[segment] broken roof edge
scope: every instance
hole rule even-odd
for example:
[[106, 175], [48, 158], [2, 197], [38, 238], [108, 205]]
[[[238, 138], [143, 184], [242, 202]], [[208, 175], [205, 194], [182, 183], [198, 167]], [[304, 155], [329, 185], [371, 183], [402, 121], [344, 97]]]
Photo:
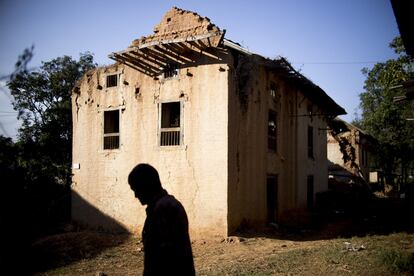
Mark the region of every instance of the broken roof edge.
[[339, 117], [337, 117], [333, 120], [343, 123], [348, 129], [354, 129], [358, 131], [362, 134], [366, 136], [368, 136], [376, 140], [373, 136], [368, 133], [357, 126], [351, 123], [346, 121]]
[[249, 55], [253, 55], [254, 53], [243, 47], [238, 43], [237, 43], [225, 38], [223, 38], [223, 45], [230, 48], [245, 54]]
[[169, 40], [154, 41], [138, 46], [134, 46], [132, 45], [123, 50], [112, 52], [107, 56], [114, 60], [116, 55], [127, 53], [137, 49], [137, 50], [149, 47], [154, 46], [173, 43], [188, 42], [211, 37], [211, 36], [220, 35], [222, 36], [218, 44], [223, 46], [228, 47], [245, 54], [250, 55], [255, 54], [251, 52], [237, 43], [225, 38], [225, 34], [226, 30], [225, 29], [219, 33], [214, 34], [210, 33], [197, 36], [188, 37], [180, 38]]
[[206, 34], [219, 34], [223, 35], [225, 33], [220, 28], [213, 23], [211, 21], [208, 17], [204, 17], [195, 12], [178, 8], [175, 6], [166, 12], [160, 22], [154, 26], [154, 30], [152, 34], [144, 36], [138, 39], [133, 40], [131, 46], [140, 46], [145, 47], [153, 42], [155, 43], [166, 40], [172, 40], [178, 38], [186, 38]]
[[[346, 115], [347, 113], [344, 108], [335, 102], [324, 90], [294, 68], [286, 58], [281, 56], [275, 59], [271, 59], [263, 57], [264, 56], [256, 55], [263, 59], [263, 65], [277, 70], [283, 70], [287, 77], [293, 77], [297, 82], [293, 84], [296, 85], [305, 96], [311, 100], [315, 101], [328, 115], [332, 115], [335, 117], [341, 115]], [[314, 93], [307, 93], [308, 89]]]
[[[223, 46], [233, 49], [241, 53], [258, 58], [262, 62], [258, 61], [264, 66], [274, 69], [279, 69], [283, 70], [296, 79], [301, 81], [304, 83], [300, 86], [308, 86], [314, 90], [318, 95], [311, 95], [305, 91], [301, 92], [311, 100], [317, 98], [315, 101], [327, 108], [327, 109], [322, 108], [325, 112], [329, 113], [335, 117], [341, 115], [346, 115], [347, 113], [343, 107], [338, 104], [321, 88], [305, 76], [296, 70], [285, 57], [279, 56], [278, 58], [272, 59], [263, 56], [259, 54], [254, 53], [241, 46], [240, 44], [225, 38], [223, 40]], [[325, 99], [324, 101], [318, 101], [318, 99]]]
[[[346, 121], [339, 117], [335, 117], [331, 122], [329, 126], [331, 128], [336, 124], [343, 124], [347, 129], [348, 132], [349, 131], [353, 130], [352, 129], [357, 131], [370, 142], [374, 144], [378, 144], [378, 140], [372, 135], [363, 130], [357, 126], [353, 124]], [[345, 131], [340, 131], [342, 132], [338, 132], [338, 134], [345, 132], [347, 132]]]

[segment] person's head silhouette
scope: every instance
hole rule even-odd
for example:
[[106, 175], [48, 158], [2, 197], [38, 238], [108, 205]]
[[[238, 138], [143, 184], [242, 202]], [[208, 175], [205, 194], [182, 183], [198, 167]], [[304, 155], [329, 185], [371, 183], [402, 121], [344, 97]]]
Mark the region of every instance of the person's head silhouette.
[[128, 177], [128, 182], [131, 188], [134, 192], [136, 198], [138, 198], [142, 205], [148, 204], [163, 190], [161, 184], [157, 170], [149, 164], [138, 164], [130, 173]]

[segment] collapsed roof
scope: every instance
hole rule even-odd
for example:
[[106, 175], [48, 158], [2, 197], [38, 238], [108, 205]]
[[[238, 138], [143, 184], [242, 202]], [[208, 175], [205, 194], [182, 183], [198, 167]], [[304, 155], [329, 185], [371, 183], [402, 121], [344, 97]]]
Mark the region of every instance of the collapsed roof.
[[211, 22], [209, 18], [201, 16], [194, 12], [188, 11], [174, 7], [166, 13], [160, 23], [154, 27], [154, 34], [142, 37], [133, 41], [131, 45], [123, 51], [111, 53], [109, 57], [114, 60], [127, 65], [147, 75], [154, 77], [162, 73], [164, 69], [171, 64], [189, 65], [196, 62], [192, 53], [197, 52], [205, 54], [212, 58], [219, 59], [216, 53], [210, 49], [229, 48], [238, 52], [243, 55], [252, 56], [266, 67], [279, 72], [287, 79], [287, 81], [300, 90], [310, 99], [317, 104], [326, 112], [334, 117], [342, 114], [346, 114], [345, 110], [333, 100], [318, 86], [294, 69], [287, 60], [283, 58], [272, 60], [254, 54], [245, 49], [238, 44], [224, 38], [225, 32]]
[[134, 40], [126, 50], [110, 54], [109, 57], [136, 69], [141, 72], [151, 76], [159, 75], [166, 66], [170, 63], [187, 64], [194, 61], [191, 56], [192, 51], [208, 53], [210, 48], [217, 48], [223, 39], [225, 31], [220, 30], [218, 27], [211, 23], [207, 17], [202, 17], [196, 13], [174, 7], [166, 13], [160, 23], [155, 26], [153, 35], [144, 36], [139, 39]]

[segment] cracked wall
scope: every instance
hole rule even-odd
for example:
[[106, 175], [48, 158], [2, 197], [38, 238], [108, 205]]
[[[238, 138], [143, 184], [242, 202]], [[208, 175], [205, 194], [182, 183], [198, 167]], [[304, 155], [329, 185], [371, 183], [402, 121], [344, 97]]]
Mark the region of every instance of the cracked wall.
[[[289, 83], [284, 78], [277, 70], [273, 70], [259, 64], [260, 60], [256, 58], [244, 57], [243, 60], [235, 60], [229, 84], [229, 171], [228, 206], [229, 233], [244, 227], [264, 227], [267, 223], [267, 177], [277, 177], [278, 181], [276, 200], [276, 220], [278, 224], [283, 215], [293, 209], [306, 209], [307, 203], [307, 177], [311, 174], [314, 178], [314, 194], [326, 190], [328, 186], [327, 180], [326, 131], [327, 123], [324, 116], [307, 116], [311, 107], [314, 114], [324, 114], [320, 109]], [[268, 123], [269, 109], [277, 113], [277, 151], [268, 150]], [[312, 126], [314, 130], [314, 158], [308, 158], [307, 153], [307, 132], [308, 126]], [[275, 84], [276, 92], [275, 98], [271, 96], [270, 91], [271, 84]]]
[[[73, 93], [72, 101], [73, 109], [73, 163], [80, 166], [73, 169], [73, 190], [105, 214], [113, 218], [132, 232], [139, 233], [145, 219], [145, 210], [134, 197], [127, 182], [127, 177], [131, 169], [138, 163], [148, 163], [157, 168], [164, 188], [182, 202], [188, 214], [192, 236], [227, 236], [227, 230], [227, 109], [228, 95], [227, 90], [228, 72], [221, 68], [227, 68], [226, 54], [220, 53], [222, 62], [214, 63], [201, 56], [196, 66], [180, 70], [178, 76], [167, 79], [149, 77], [121, 64], [100, 68], [85, 76], [80, 84], [78, 93]], [[181, 146], [159, 147], [159, 102], [182, 101], [184, 141]], [[103, 111], [120, 109], [120, 149], [103, 150]], [[118, 87], [105, 88], [105, 82], [107, 74], [119, 74]], [[73, 216], [75, 220], [87, 222], [92, 220], [74, 205]], [[105, 228], [105, 224], [92, 226]]]

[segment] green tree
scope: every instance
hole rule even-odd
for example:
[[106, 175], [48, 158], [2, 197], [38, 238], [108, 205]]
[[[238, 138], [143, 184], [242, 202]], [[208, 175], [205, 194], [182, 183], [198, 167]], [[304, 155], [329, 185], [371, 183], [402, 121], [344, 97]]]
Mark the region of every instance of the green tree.
[[13, 106], [19, 113], [18, 118], [22, 120], [22, 125], [19, 131], [19, 142], [26, 146], [35, 147], [37, 151], [29, 153], [34, 155], [22, 161], [28, 166], [36, 166], [31, 170], [34, 174], [30, 177], [36, 178], [40, 172], [45, 173], [49, 172], [57, 180], [66, 182], [70, 174], [71, 152], [71, 130], [72, 126], [71, 113], [71, 91], [75, 84], [83, 75], [87, 71], [96, 66], [90, 53], [81, 54], [79, 60], [75, 60], [68, 56], [59, 57], [47, 62], [43, 62], [39, 70], [30, 72], [25, 69], [19, 70], [19, 66], [24, 62], [20, 61], [30, 54], [24, 53], [16, 64], [16, 71], [12, 76], [8, 86], [14, 99]]
[[[32, 214], [33, 222], [38, 225], [31, 225], [41, 232], [48, 231], [50, 227], [49, 222], [54, 222], [63, 216], [68, 216], [70, 195], [71, 171], [72, 127], [71, 98], [72, 90], [78, 80], [89, 70], [96, 67], [92, 54], [88, 53], [81, 54], [78, 60], [65, 56], [56, 58], [42, 64], [38, 69], [30, 72], [25, 68], [32, 55], [33, 48], [23, 52], [16, 64], [16, 70], [11, 76], [8, 86], [13, 97], [13, 107], [18, 113], [18, 118], [23, 121], [18, 134], [18, 140], [12, 147], [17, 160], [15, 167], [23, 177], [21, 182], [29, 206], [27, 211]], [[0, 141], [6, 146], [11, 147], [4, 141]]]
[[408, 102], [400, 103], [394, 102], [394, 97], [405, 94], [400, 85], [406, 81], [413, 78], [413, 59], [406, 54], [402, 41], [400, 37], [396, 37], [389, 45], [397, 55], [396, 59], [392, 59], [374, 65], [372, 69], [365, 68], [361, 69], [366, 78], [364, 86], [364, 92], [360, 94], [360, 98], [361, 118], [356, 123], [379, 141], [378, 156], [378, 164], [385, 172], [387, 176], [396, 173], [402, 176], [403, 183], [407, 181], [408, 168], [412, 167], [414, 152], [414, 127], [413, 122], [405, 120], [412, 116], [411, 107]]

